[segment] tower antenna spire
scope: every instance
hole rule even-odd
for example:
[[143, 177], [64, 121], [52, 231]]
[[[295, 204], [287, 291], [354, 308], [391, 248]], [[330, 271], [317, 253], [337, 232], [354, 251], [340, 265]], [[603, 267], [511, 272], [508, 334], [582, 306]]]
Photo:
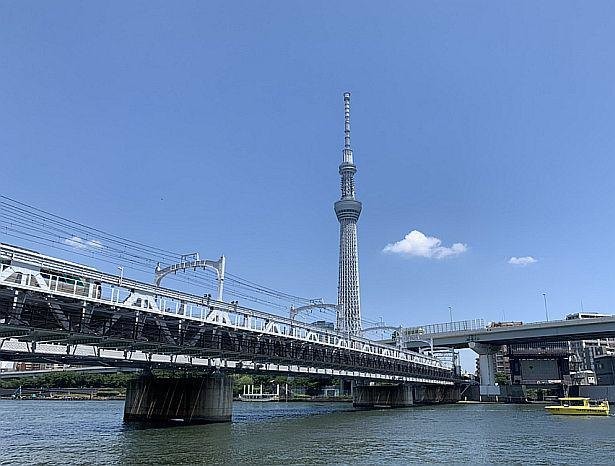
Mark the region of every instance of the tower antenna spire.
[[344, 92], [344, 119], [345, 117], [344, 132], [345, 135], [344, 139], [343, 162], [351, 164], [353, 163], [353, 154], [351, 146], [350, 131], [350, 92]]
[[344, 95], [344, 102], [345, 124], [345, 149], [351, 149], [350, 138], [350, 92], [345, 92]]

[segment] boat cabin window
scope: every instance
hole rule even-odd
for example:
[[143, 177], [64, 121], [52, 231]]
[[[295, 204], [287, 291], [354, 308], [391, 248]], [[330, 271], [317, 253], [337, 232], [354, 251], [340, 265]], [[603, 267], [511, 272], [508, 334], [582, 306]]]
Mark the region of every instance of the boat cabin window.
[[584, 406], [584, 400], [582, 399], [563, 399], [565, 400], [561, 400], [561, 404], [564, 406]]

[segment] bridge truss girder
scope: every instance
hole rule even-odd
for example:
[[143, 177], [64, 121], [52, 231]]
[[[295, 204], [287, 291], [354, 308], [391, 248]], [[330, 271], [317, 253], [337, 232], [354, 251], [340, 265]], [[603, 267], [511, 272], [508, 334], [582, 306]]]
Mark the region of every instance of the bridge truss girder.
[[[103, 306], [69, 298], [22, 292], [18, 304], [14, 306], [15, 290], [0, 287], [0, 338], [12, 338], [32, 344], [51, 343], [70, 346], [82, 344], [129, 353], [137, 351], [160, 355], [188, 355], [196, 357], [217, 358], [272, 364], [291, 364], [329, 369], [347, 369], [373, 373], [426, 378], [443, 381], [451, 379], [451, 373], [446, 370], [405, 361], [393, 360], [384, 356], [350, 351], [344, 348], [327, 347], [314, 342], [291, 340], [280, 335], [250, 332], [221, 327], [213, 323], [199, 323], [184, 319], [110, 306]], [[55, 360], [65, 362], [70, 355], [58, 354]], [[55, 310], [54, 314], [49, 311], [51, 305]], [[46, 360], [53, 359], [46, 355]]]
[[217, 358], [226, 365], [236, 361], [253, 365], [292, 364], [323, 371], [336, 369], [337, 373], [363, 373], [374, 379], [417, 381], [424, 383], [451, 383], [452, 373], [440, 360], [352, 335], [345, 334], [230, 303], [152, 285], [98, 271], [89, 267], [50, 257], [9, 245], [0, 244], [0, 357], [18, 357], [24, 353], [31, 357], [44, 357], [35, 347], [44, 348], [48, 359], [66, 361], [68, 357], [87, 356], [111, 359], [116, 364], [139, 359], [140, 363], [170, 358], [185, 364]]

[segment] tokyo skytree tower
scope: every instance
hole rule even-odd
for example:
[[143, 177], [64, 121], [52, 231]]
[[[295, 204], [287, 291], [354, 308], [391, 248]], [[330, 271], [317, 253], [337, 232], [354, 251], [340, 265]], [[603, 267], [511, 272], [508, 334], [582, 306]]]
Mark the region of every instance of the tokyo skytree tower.
[[339, 167], [339, 172], [341, 176], [341, 199], [334, 204], [335, 212], [340, 225], [340, 238], [337, 325], [338, 331], [346, 332], [357, 335], [361, 333], [360, 291], [359, 282], [357, 232], [357, 223], [363, 205], [355, 199], [354, 176], [357, 170], [353, 160], [353, 153], [350, 140], [350, 93], [344, 93], [345, 127], [345, 139], [342, 162]]

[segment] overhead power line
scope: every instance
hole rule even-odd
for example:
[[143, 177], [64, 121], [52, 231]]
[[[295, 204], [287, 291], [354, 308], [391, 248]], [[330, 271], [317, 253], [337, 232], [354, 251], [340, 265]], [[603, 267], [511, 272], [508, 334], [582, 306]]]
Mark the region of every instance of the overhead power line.
[[[182, 254], [163, 248], [152, 246], [101, 230], [46, 211], [0, 194], [0, 233], [32, 244], [41, 245], [84, 257], [93, 258], [102, 262], [115, 265], [122, 265], [129, 269], [145, 273], [152, 273], [155, 266], [160, 263], [162, 267], [180, 262]], [[292, 306], [309, 304], [311, 300], [262, 285], [228, 272], [225, 277], [225, 291], [227, 296], [286, 311]], [[184, 284], [215, 289], [217, 279], [208, 271], [200, 270], [169, 276], [168, 279]]]

